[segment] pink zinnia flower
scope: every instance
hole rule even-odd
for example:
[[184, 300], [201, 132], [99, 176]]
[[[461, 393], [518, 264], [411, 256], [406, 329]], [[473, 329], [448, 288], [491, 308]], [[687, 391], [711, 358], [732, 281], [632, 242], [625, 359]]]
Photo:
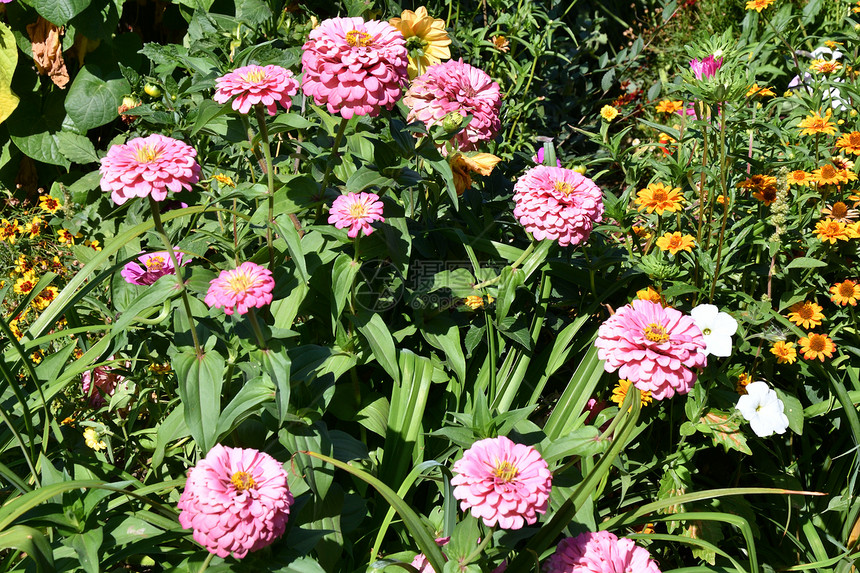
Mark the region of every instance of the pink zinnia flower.
[[308, 41], [304, 44], [302, 58], [303, 72], [302, 87], [306, 95], [312, 96], [317, 105], [326, 105], [330, 113], [338, 114], [347, 119], [355, 115], [377, 116], [382, 108], [391, 109], [402, 94], [402, 88], [407, 79], [408, 56], [403, 36], [387, 22], [373, 21], [364, 22], [360, 17], [327, 19], [310, 32]]
[[254, 449], [230, 448], [218, 444], [189, 472], [185, 488], [178, 503], [180, 524], [184, 528], [193, 528], [193, 538], [210, 552], [224, 558], [232, 554], [237, 558], [242, 558], [250, 551], [255, 551], [270, 545], [284, 533], [293, 498], [287, 484], [288, 476], [281, 464], [270, 455]]
[[659, 303], [638, 299], [621, 308], [600, 326], [596, 343], [599, 358], [606, 361], [604, 367], [609, 373], [618, 370], [620, 378], [629, 380], [642, 391], [650, 390], [654, 399], [660, 400], [673, 397], [675, 393], [686, 394], [694, 384], [697, 376], [695, 369], [703, 369], [707, 365], [706, 342], [701, 331], [692, 318], [673, 308], [665, 308]]
[[545, 563], [544, 568], [545, 573], [661, 573], [658, 565], [651, 557], [647, 549], [637, 546], [631, 539], [618, 537], [605, 531], [595, 533], [587, 532], [574, 537], [565, 538], [559, 543], [555, 552]]
[[157, 201], [162, 201], [166, 198], [168, 190], [174, 192], [191, 189], [191, 185], [199, 180], [200, 167], [195, 160], [197, 153], [193, 148], [183, 142], [157, 134], [153, 134], [145, 138], [136, 138], [123, 145], [112, 145], [105, 157], [101, 159], [101, 190], [110, 192], [114, 202], [119, 205], [125, 203], [129, 198], [150, 196]]
[[339, 196], [334, 202], [330, 210], [328, 222], [339, 229], [349, 227], [347, 236], [354, 239], [360, 231], [365, 235], [371, 234], [374, 230], [370, 223], [386, 220], [382, 217], [383, 205], [376, 194], [363, 192], [359, 194], [353, 193]]
[[601, 190], [592, 180], [572, 170], [556, 167], [538, 166], [530, 169], [518, 180], [514, 187], [515, 215], [524, 228], [538, 240], [558, 240], [560, 246], [576, 245], [588, 239], [594, 223], [601, 221], [604, 209]]
[[692, 59], [689, 63], [694, 75], [697, 79], [706, 79], [714, 76], [717, 70], [722, 66], [723, 58], [715, 59], [713, 55], [710, 55], [701, 60], [697, 59]]
[[248, 65], [237, 69], [216, 80], [216, 92], [212, 100], [222, 104], [227, 102], [231, 97], [236, 96], [231, 108], [243, 114], [248, 114], [252, 106], [261, 103], [266, 106], [269, 115], [276, 115], [276, 103], [280, 103], [284, 109], [289, 110], [292, 103], [291, 97], [297, 93], [299, 85], [291, 71], [275, 65], [268, 65], [264, 67], [253, 65]]
[[537, 521], [537, 513], [545, 514], [547, 508], [552, 478], [546, 462], [533, 447], [514, 443], [505, 436], [477, 441], [465, 452], [462, 458], [454, 463], [453, 470], [458, 473], [450, 482], [455, 486], [454, 497], [459, 500], [462, 511], [470, 508], [473, 516], [481, 519], [489, 528], [497, 524], [504, 529], [517, 529]]
[[[157, 280], [163, 276], [176, 274], [169, 252], [165, 251], [145, 254], [141, 256], [135, 261], [131, 261], [126, 264], [121, 272], [121, 274], [127, 283], [138, 285], [149, 285], [154, 284]], [[174, 251], [178, 264], [181, 266], [188, 264], [190, 260], [183, 261], [181, 252]]]
[[250, 308], [259, 308], [271, 303], [273, 298], [272, 294], [275, 284], [271, 271], [252, 262], [246, 262], [231, 270], [223, 270], [216, 278], [211, 281], [205, 300], [206, 304], [211, 308], [223, 308], [226, 314], [231, 315], [236, 312], [241, 315], [247, 313]]
[[473, 116], [469, 124], [455, 136], [455, 141], [460, 151], [476, 151], [480, 142], [492, 140], [500, 129], [499, 111], [501, 104], [500, 86], [483, 71], [460, 60], [453, 60], [431, 66], [426, 73], [414, 79], [404, 98], [404, 102], [410, 109], [407, 120], [411, 122], [417, 120], [423, 122], [428, 129], [442, 122], [446, 115], [456, 113], [463, 117], [469, 115]]
[[[116, 390], [117, 386], [125, 381], [125, 377], [116, 372], [114, 368], [110, 366], [98, 366], [92, 370], [83, 372], [82, 377], [82, 391], [85, 397], [87, 397], [89, 405], [95, 408], [100, 408], [108, 402], [104, 398], [113, 396]], [[111, 356], [111, 360], [115, 357]]]

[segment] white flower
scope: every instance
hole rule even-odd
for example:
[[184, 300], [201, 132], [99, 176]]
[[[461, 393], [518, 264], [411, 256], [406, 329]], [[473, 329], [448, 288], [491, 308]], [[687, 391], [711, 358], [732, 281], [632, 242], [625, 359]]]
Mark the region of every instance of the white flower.
[[740, 397], [736, 406], [745, 419], [749, 421], [752, 429], [758, 437], [767, 437], [775, 433], [783, 434], [789, 425], [788, 419], [784, 413], [784, 405], [775, 392], [764, 382], [757, 381], [746, 385], [747, 394]]
[[722, 357], [730, 356], [732, 348], [732, 336], [736, 333], [738, 326], [737, 321], [727, 313], [719, 311], [717, 306], [709, 304], [702, 304], [692, 309], [690, 314], [696, 324], [702, 332], [707, 346], [705, 350], [706, 354]]

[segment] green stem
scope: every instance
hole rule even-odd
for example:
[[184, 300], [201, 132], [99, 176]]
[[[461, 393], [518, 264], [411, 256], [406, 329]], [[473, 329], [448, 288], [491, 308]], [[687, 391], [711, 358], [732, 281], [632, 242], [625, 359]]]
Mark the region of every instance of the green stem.
[[479, 556], [484, 549], [492, 538], [493, 534], [495, 530], [496, 526], [493, 527], [487, 534], [481, 542], [460, 564], [461, 569], [467, 565], [472, 562], [472, 560]]
[[[729, 208], [729, 201], [727, 200], [723, 205], [723, 214], [717, 248], [717, 255], [712, 283], [709, 296], [709, 302], [713, 301], [716, 285], [720, 271], [724, 240]], [[727, 112], [725, 108], [725, 102], [723, 102], [723, 107], [720, 111], [721, 120], [720, 125], [720, 142], [721, 172], [720, 176], [721, 184], [721, 194], [726, 197], [729, 196], [726, 189], [727, 169], [727, 157], [725, 145], [726, 130], [725, 119]]]
[[207, 557], [205, 561], [202, 563], [200, 568], [197, 573], [203, 573], [207, 570], [209, 565], [213, 559], [215, 555], [216, 554], [210, 553]]
[[[533, 240], [516, 261], [511, 265], [511, 269], [514, 270], [519, 267], [530, 253], [535, 249], [536, 241]], [[501, 278], [501, 274], [495, 277], [474, 285], [473, 288], [475, 290], [498, 283]]]
[[149, 195], [149, 199], [154, 225], [156, 230], [160, 235], [173, 265], [177, 282], [187, 317], [195, 349], [198, 359], [202, 359], [204, 353], [199, 341], [184, 280], [182, 278], [182, 270], [178, 262], [170, 240], [165, 230], [161, 219], [159, 203]]
[[268, 132], [263, 104], [259, 103], [254, 106], [257, 123], [259, 127], [259, 131], [261, 138], [262, 148], [265, 161], [265, 170], [267, 177], [268, 209], [268, 216], [266, 230], [266, 238], [269, 257], [269, 269], [273, 271], [275, 264], [274, 249], [273, 245], [272, 228], [274, 221], [274, 172]]
[[349, 119], [343, 117], [332, 145], [332, 149], [327, 162], [321, 185], [321, 190], [320, 203], [317, 210], [316, 219], [319, 220], [322, 215], [325, 194], [333, 169], [335, 161], [339, 154], [339, 150]]
[[267, 350], [268, 348], [264, 335], [259, 324], [259, 320], [256, 313], [256, 309], [253, 307], [249, 307], [249, 321], [256, 338], [259, 346], [261, 350]]

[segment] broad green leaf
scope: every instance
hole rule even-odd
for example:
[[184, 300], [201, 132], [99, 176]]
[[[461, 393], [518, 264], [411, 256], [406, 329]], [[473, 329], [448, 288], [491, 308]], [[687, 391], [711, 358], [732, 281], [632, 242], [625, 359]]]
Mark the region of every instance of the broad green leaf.
[[190, 349], [176, 355], [172, 361], [177, 376], [179, 396], [184, 406], [184, 417], [192, 436], [205, 455], [215, 445], [217, 437], [218, 423], [221, 411], [220, 403], [225, 363], [224, 358], [214, 349], [208, 349], [202, 357], [198, 357], [194, 350]]
[[28, 3], [44, 18], [57, 26], [63, 26], [67, 24], [71, 18], [83, 11], [90, 4], [91, 0], [28, 0]]
[[784, 267], [785, 270], [797, 268], [807, 269], [810, 268], [826, 267], [829, 265], [825, 262], [817, 259], [806, 257], [798, 257], [790, 261], [789, 264]]
[[[311, 426], [304, 426], [292, 425], [280, 431], [279, 440], [287, 449], [294, 453], [298, 453], [310, 451], [319, 452], [323, 455], [333, 455], [333, 447], [328, 435], [328, 431], [323, 422], [317, 422]], [[310, 458], [302, 456], [295, 456], [293, 460], [300, 474], [319, 500], [324, 500], [333, 482], [333, 473], [325, 465], [318, 456]]]
[[129, 93], [131, 87], [118, 71], [108, 74], [104, 74], [101, 69], [94, 65], [88, 63], [77, 75], [70, 88], [65, 101], [65, 108], [68, 115], [77, 127], [85, 131], [105, 124], [117, 118], [118, 114], [117, 110], [125, 94]]
[[244, 385], [223, 410], [219, 418], [217, 432], [219, 436], [224, 436], [233, 430], [243, 420], [254, 413], [258, 406], [273, 399], [275, 394], [275, 388], [273, 384], [258, 376]]
[[441, 316], [424, 325], [420, 332], [427, 342], [444, 353], [447, 364], [455, 374], [462, 384], [466, 384], [466, 362], [462, 347], [458, 325], [451, 320], [444, 320]]
[[6, 501], [0, 509], [0, 531], [7, 529], [14, 521], [29, 511], [59, 494], [77, 489], [91, 488], [103, 485], [105, 482], [98, 480], [73, 480], [55, 484], [47, 485], [28, 493]]
[[44, 97], [37, 93], [26, 94], [12, 114], [8, 118], [6, 122], [11, 139], [24, 154], [38, 161], [67, 168], [71, 163], [61, 154], [58, 134], [62, 129], [65, 113], [63, 105], [65, 92], [61, 90], [54, 90]]
[[64, 541], [73, 548], [78, 556], [81, 567], [88, 573], [100, 573], [100, 563], [99, 552], [103, 539], [103, 528], [93, 528], [83, 533], [73, 535]]
[[789, 428], [797, 434], [803, 434], [804, 410], [800, 401], [794, 396], [777, 389], [778, 398], [784, 403], [784, 413], [788, 419], [789, 423]]
[[259, 350], [260, 360], [265, 372], [269, 377], [275, 388], [275, 394], [274, 398], [278, 414], [279, 423], [283, 424], [286, 419], [289, 410], [291, 362], [286, 350], [282, 349], [269, 348], [264, 350]]
[[332, 288], [331, 295], [332, 331], [335, 333], [339, 318], [347, 302], [351, 300], [352, 294], [352, 289], [356, 275], [360, 269], [360, 264], [353, 260], [347, 254], [341, 253], [334, 262], [332, 270]]
[[539, 448], [545, 460], [549, 463], [573, 456], [585, 456], [594, 455], [600, 452], [608, 442], [601, 442], [597, 440], [601, 432], [594, 426], [583, 426], [563, 437], [553, 440], [545, 439]]
[[378, 172], [367, 167], [363, 166], [352, 174], [346, 182], [345, 191], [348, 193], [358, 193], [364, 191], [370, 187], [392, 187], [396, 186], [396, 182], [392, 179], [384, 176]]
[[[752, 452], [747, 444], [747, 440], [743, 432], [740, 428], [740, 423], [736, 420], [731, 420], [731, 415], [727, 413], [714, 410], [712, 410], [700, 418], [700, 423], [696, 425], [696, 429], [711, 436], [715, 445], [722, 445], [726, 451], [733, 449], [752, 456]], [[802, 417], [802, 409], [800, 414]]]
[[400, 372], [395, 344], [388, 327], [380, 315], [375, 313], [364, 313], [353, 321], [356, 327], [368, 342], [373, 352], [373, 357], [393, 379], [398, 384], [400, 380]]
[[18, 525], [0, 533], [0, 549], [15, 549], [24, 553], [35, 562], [38, 573], [52, 573], [57, 570], [54, 567], [53, 552], [49, 543], [42, 532], [31, 527]]
[[19, 98], [11, 91], [11, 84], [14, 71], [17, 65], [18, 57], [18, 51], [12, 31], [6, 24], [0, 22], [0, 123], [6, 120], [19, 104]]

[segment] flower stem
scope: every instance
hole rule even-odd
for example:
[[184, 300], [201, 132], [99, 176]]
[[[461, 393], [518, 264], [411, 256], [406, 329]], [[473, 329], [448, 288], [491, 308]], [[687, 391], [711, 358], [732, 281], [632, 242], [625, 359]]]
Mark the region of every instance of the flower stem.
[[210, 553], [207, 557], [205, 561], [202, 563], [200, 568], [197, 573], [204, 573], [208, 568], [208, 567], [215, 555], [216, 554]]
[[184, 281], [182, 278], [182, 272], [169, 238], [163, 226], [160, 214], [160, 210], [159, 203], [149, 195], [149, 199], [153, 220], [156, 230], [160, 235], [173, 265], [177, 283], [179, 287], [190, 329], [192, 338], [197, 356], [202, 359], [204, 354], [198, 338], [187, 292]]
[[274, 223], [274, 179], [273, 166], [268, 132], [263, 105], [259, 103], [254, 106], [255, 114], [259, 129], [265, 162], [265, 170], [267, 177], [268, 209], [268, 216], [266, 230], [266, 238], [269, 257], [269, 270], [273, 270], [275, 265], [274, 251], [272, 233], [272, 227]]
[[321, 190], [320, 203], [316, 215], [317, 220], [321, 217], [324, 204], [324, 197], [333, 169], [335, 161], [339, 154], [339, 150], [349, 119], [343, 117], [333, 142], [332, 149], [327, 162], [321, 185]]
[[261, 350], [267, 350], [268, 348], [264, 335], [259, 324], [259, 320], [256, 313], [256, 309], [253, 307], [249, 307], [249, 321], [256, 338], [259, 346]]
[[[530, 253], [535, 249], [536, 241], [533, 240], [516, 261], [511, 265], [512, 271], [519, 267]], [[495, 277], [477, 284], [472, 287], [475, 290], [498, 283], [501, 278], [501, 274]]]
[[495, 530], [496, 526], [493, 526], [491, 529], [481, 542], [460, 564], [461, 567], [465, 567], [466, 565], [470, 563], [482, 553], [484, 549], [492, 538], [493, 534]]

